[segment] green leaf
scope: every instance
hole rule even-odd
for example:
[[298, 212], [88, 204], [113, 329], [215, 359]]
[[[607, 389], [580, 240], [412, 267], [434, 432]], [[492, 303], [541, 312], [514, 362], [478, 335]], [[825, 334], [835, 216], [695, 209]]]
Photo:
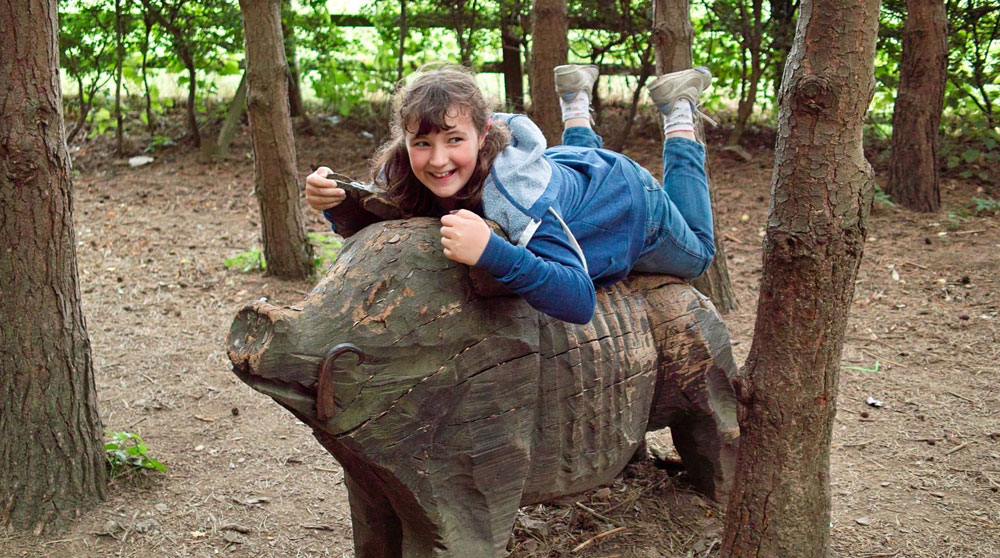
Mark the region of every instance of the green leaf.
[[962, 157], [967, 163], [971, 163], [978, 160], [981, 154], [979, 150], [973, 149], [968, 149], [962, 153]]

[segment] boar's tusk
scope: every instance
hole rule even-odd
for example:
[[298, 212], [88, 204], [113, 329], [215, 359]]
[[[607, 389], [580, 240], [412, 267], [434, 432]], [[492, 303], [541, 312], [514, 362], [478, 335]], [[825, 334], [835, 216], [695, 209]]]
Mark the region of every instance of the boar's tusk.
[[365, 359], [364, 351], [352, 343], [341, 343], [331, 348], [322, 362], [319, 369], [316, 397], [317, 418], [321, 421], [326, 421], [335, 415], [335, 405], [333, 389], [333, 382], [334, 362], [338, 357], [347, 352], [354, 353], [358, 358], [356, 365], [362, 364]]

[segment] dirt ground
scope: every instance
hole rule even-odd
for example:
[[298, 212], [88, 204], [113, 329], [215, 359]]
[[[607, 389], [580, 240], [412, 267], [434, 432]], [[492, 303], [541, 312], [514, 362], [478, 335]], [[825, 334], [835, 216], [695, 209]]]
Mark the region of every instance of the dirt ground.
[[[190, 147], [157, 150], [153, 163], [134, 169], [112, 155], [106, 141], [74, 148], [76, 232], [84, 308], [92, 344], [101, 415], [106, 429], [139, 433], [170, 471], [118, 479], [110, 486], [107, 501], [74, 523], [69, 531], [40, 537], [0, 535], [0, 556], [146, 557], [215, 555], [248, 557], [353, 556], [349, 510], [340, 467], [286, 410], [236, 380], [225, 355], [225, 338], [240, 306], [264, 295], [277, 304], [295, 304], [312, 288], [309, 282], [288, 282], [224, 267], [222, 260], [259, 246], [260, 231], [249, 136], [244, 128], [224, 163], [200, 164]], [[876, 203], [846, 336], [832, 451], [833, 555], [843, 557], [989, 557], [1000, 555], [1000, 362], [1000, 216], [962, 214], [972, 196], [1000, 198], [996, 187], [945, 179], [941, 212], [917, 215]], [[513, 557], [707, 557], [717, 553], [724, 508], [697, 495], [676, 467], [659, 468], [647, 461], [629, 467], [618, 481], [570, 503], [524, 508], [510, 545]], [[752, 161], [735, 160], [712, 144], [710, 156], [729, 268], [741, 309], [726, 316], [740, 364], [751, 346], [773, 155], [766, 134], [748, 146]], [[317, 136], [299, 136], [300, 176], [321, 163], [361, 177], [376, 140], [363, 124], [316, 119]], [[659, 169], [657, 131], [649, 125], [639, 129], [627, 153], [652, 169]], [[310, 231], [328, 231], [321, 217], [302, 203]], [[880, 408], [865, 404], [868, 396], [884, 402]]]

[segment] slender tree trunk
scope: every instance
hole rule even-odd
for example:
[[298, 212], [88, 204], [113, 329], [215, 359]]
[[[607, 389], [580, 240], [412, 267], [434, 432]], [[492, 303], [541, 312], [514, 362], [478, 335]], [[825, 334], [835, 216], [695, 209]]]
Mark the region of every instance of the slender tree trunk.
[[641, 70], [636, 82], [636, 86], [633, 92], [625, 122], [620, 131], [616, 136], [614, 140], [609, 143], [608, 148], [609, 150], [621, 152], [626, 142], [631, 136], [631, 131], [638, 108], [641, 95], [655, 67], [652, 61], [652, 54], [653, 46], [651, 42], [642, 56], [642, 65]]
[[[692, 52], [693, 30], [689, 15], [688, 0], [654, 0], [653, 9], [653, 31], [652, 36], [656, 57], [656, 69], [658, 75], [692, 67]], [[692, 282], [696, 288], [710, 298], [720, 312], [724, 314], [736, 309], [738, 305], [729, 276], [723, 237], [719, 228], [719, 220], [714, 218], [714, 209], [716, 205], [715, 192], [709, 176], [709, 182], [713, 207], [714, 239], [716, 254], [713, 262], [702, 276]], [[702, 123], [697, 121], [698, 137], [705, 138]], [[706, 175], [709, 175], [709, 165], [706, 157]]]
[[938, 179], [937, 140], [942, 111], [947, 74], [948, 45], [947, 40], [947, 19], [944, 0], [908, 0], [903, 35], [902, 59], [900, 65], [900, 81], [894, 106], [892, 142], [889, 178], [885, 191], [893, 200], [914, 211], [937, 211], [940, 207], [940, 191]]
[[556, 66], [566, 64], [568, 47], [567, 28], [567, 7], [566, 0], [533, 0], [532, 37], [532, 58], [530, 67], [531, 81], [531, 117], [544, 134], [549, 145], [561, 144], [562, 126], [561, 111], [555, 91], [553, 71]]
[[[186, 117], [190, 135], [194, 146], [200, 148], [201, 144], [201, 139], [195, 112], [197, 83], [196, 82], [196, 69], [193, 57], [186, 47], [180, 50], [179, 55], [189, 73], [188, 93], [186, 105]], [[180, 44], [181, 38], [178, 37], [174, 39]]]
[[524, 113], [523, 71], [521, 61], [520, 40], [515, 31], [518, 24], [518, 15], [516, 11], [520, 4], [510, 0], [503, 0], [500, 7], [501, 11], [500, 18], [501, 28], [502, 58], [506, 103], [507, 109], [517, 113]]
[[115, 22], [117, 53], [116, 52], [115, 99], [116, 137], [116, 155], [120, 157], [124, 154], [123, 119], [121, 107], [121, 91], [123, 75], [124, 45], [124, 17], [122, 13], [121, 0], [115, 0]]
[[107, 478], [90, 347], [80, 303], [72, 213], [71, 165], [65, 142], [58, 55], [57, 1], [31, 2], [0, 0], [0, 159], [0, 287], [0, 516], [0, 529], [32, 530], [39, 535], [48, 525], [57, 526], [104, 497]]
[[264, 253], [269, 273], [285, 279], [305, 279], [312, 273], [312, 253], [307, 238], [300, 210], [295, 147], [288, 107], [286, 74], [287, 70], [281, 33], [280, 0], [241, 0], [246, 41], [249, 119], [254, 152], [255, 183], [260, 207], [264, 242]]
[[215, 160], [220, 161], [224, 159], [228, 153], [229, 148], [237, 130], [241, 117], [246, 110], [247, 100], [247, 86], [246, 71], [244, 73], [228, 109], [227, 114], [220, 131], [214, 154]]
[[90, 108], [90, 103], [85, 101], [85, 89], [83, 83], [82, 76], [77, 79], [78, 89], [79, 107], [80, 113], [79, 118], [67, 138], [67, 143], [72, 143], [75, 138], [85, 125]]
[[148, 131], [152, 134], [155, 129], [155, 125], [151, 101], [151, 94], [148, 79], [148, 56], [150, 45], [150, 36], [153, 23], [148, 11], [144, 10], [143, 17], [145, 31], [144, 40], [142, 47], [142, 75], [144, 90], [145, 104], [145, 108], [147, 119], [147, 125]]
[[743, 36], [741, 40], [744, 52], [749, 51], [750, 57], [749, 69], [744, 67], [741, 93], [738, 105], [737, 118], [732, 131], [727, 141], [727, 145], [738, 145], [746, 128], [746, 124], [753, 112], [760, 80], [763, 74], [762, 53], [763, 22], [762, 17], [762, 0], [752, 0], [752, 14], [748, 14], [745, 6], [741, 3], [740, 8]]
[[288, 85], [290, 113], [291, 117], [305, 116], [305, 109], [301, 91], [299, 66], [297, 55], [297, 40], [295, 34], [296, 22], [295, 18], [296, 14], [289, 0], [282, 0], [282, 35], [284, 39], [285, 54], [288, 67]]
[[397, 65], [397, 82], [401, 82], [403, 78], [404, 68], [405, 47], [406, 39], [408, 32], [408, 24], [406, 8], [406, 0], [399, 0], [400, 9], [399, 26], [399, 39]]
[[754, 338], [747, 360], [737, 379], [741, 436], [737, 474], [726, 516], [726, 529], [720, 557], [776, 557], [827, 558], [829, 551], [830, 515], [829, 456], [843, 338], [864, 243], [874, 188], [871, 169], [862, 150], [863, 119], [874, 90], [874, 56], [879, 15], [879, 0], [803, 0], [794, 45], [787, 64], [781, 94], [771, 208], [764, 245], [763, 274], [757, 310]]
[[769, 61], [774, 67], [774, 96], [777, 102], [779, 95], [783, 69], [794, 38], [796, 16], [795, 16], [798, 5], [798, 0], [770, 0], [770, 16], [769, 25], [771, 40]]

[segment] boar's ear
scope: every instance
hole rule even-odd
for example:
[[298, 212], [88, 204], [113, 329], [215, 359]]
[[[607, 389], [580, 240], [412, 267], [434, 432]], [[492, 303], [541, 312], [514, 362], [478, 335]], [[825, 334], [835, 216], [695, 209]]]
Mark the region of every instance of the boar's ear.
[[[511, 292], [493, 278], [488, 272], [472, 266], [468, 266], [469, 275], [469, 279], [473, 292], [482, 297], [511, 296]], [[506, 234], [497, 223], [488, 219], [485, 219], [491, 230], [500, 236], [501, 238], [508, 239]]]

